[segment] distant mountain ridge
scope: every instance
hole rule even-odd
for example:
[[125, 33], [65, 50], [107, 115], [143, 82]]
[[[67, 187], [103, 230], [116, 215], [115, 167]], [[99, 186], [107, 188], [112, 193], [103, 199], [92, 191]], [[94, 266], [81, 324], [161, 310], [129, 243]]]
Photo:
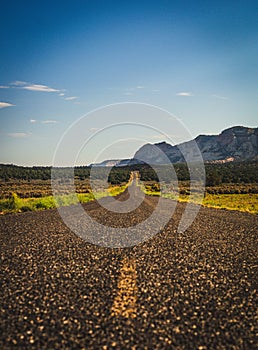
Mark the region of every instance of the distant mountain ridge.
[[91, 167], [107, 167], [120, 166], [124, 166], [129, 165], [129, 164], [131, 161], [131, 159], [112, 159], [110, 160], [106, 160], [99, 163], [95, 163], [88, 165]]
[[[145, 144], [137, 151], [132, 159], [118, 160], [113, 161], [111, 160], [100, 163], [94, 166], [119, 166], [139, 164], [144, 162], [150, 164], [167, 164], [168, 162], [175, 163], [186, 162], [183, 154], [193, 159], [198, 156], [193, 153], [193, 143], [196, 142], [202, 155], [204, 161], [209, 162], [222, 163], [232, 161], [258, 160], [258, 128], [252, 128], [241, 126], [235, 126], [224, 130], [218, 135], [198, 135], [195, 139], [173, 146], [165, 142], [153, 144]], [[112, 164], [112, 162], [116, 162], [116, 164]]]
[[[253, 160], [258, 158], [258, 128], [251, 128], [240, 126], [236, 126], [222, 131], [219, 135], [199, 135], [194, 140], [198, 146], [205, 162], [219, 162]], [[144, 145], [135, 153], [134, 158], [144, 161], [150, 164], [164, 164], [164, 156], [161, 154], [164, 153], [172, 163], [184, 162], [185, 160], [183, 155], [180, 150], [181, 149], [186, 156], [193, 150], [193, 140], [177, 145], [173, 146], [165, 142], [158, 143], [153, 145], [149, 144]], [[160, 149], [163, 152], [159, 152]]]

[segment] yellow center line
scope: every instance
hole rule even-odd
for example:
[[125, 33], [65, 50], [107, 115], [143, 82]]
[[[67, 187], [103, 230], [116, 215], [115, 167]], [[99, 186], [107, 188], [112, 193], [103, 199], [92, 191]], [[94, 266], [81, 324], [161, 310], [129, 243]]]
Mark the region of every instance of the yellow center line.
[[127, 318], [135, 318], [137, 314], [137, 309], [136, 305], [137, 297], [137, 278], [136, 263], [134, 258], [124, 258], [122, 262], [118, 284], [118, 289], [116, 297], [115, 297], [111, 311], [111, 316], [121, 316]]

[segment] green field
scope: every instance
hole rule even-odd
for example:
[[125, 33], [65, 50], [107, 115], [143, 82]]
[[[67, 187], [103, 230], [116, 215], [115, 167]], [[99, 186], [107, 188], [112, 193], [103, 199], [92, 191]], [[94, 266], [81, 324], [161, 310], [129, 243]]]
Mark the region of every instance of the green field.
[[[229, 194], [213, 194], [207, 193], [201, 202], [197, 197], [191, 197], [187, 195], [180, 194], [178, 197], [173, 194], [169, 193], [163, 193], [162, 196], [168, 198], [182, 202], [188, 202], [188, 201], [199, 204], [202, 204], [203, 206], [216, 208], [221, 209], [236, 210], [250, 213], [254, 214], [258, 214], [258, 194], [249, 193]], [[149, 195], [160, 196], [160, 191], [155, 191], [145, 190], [144, 192]]]
[[253, 214], [258, 214], [258, 194], [218, 194], [220, 195], [207, 194], [203, 201], [203, 205], [210, 207], [227, 209], [231, 210], [235, 210], [252, 213]]
[[108, 196], [115, 196], [121, 193], [126, 189], [128, 185], [122, 185], [120, 186], [112, 186], [106, 191], [102, 191], [91, 193], [66, 194], [54, 197], [52, 196], [48, 196], [37, 198], [23, 198], [19, 197], [16, 193], [13, 193], [11, 197], [6, 199], [0, 199], [0, 213], [3, 214], [14, 212], [22, 212], [39, 210], [50, 209], [55, 208], [61, 206], [67, 206], [80, 203], [86, 203], [93, 200], [102, 198]]
[[[107, 191], [104, 182], [99, 180], [95, 182], [98, 191], [93, 194], [88, 179], [84, 180], [76, 180], [75, 185], [76, 191], [76, 195], [66, 194], [70, 184], [65, 184], [61, 191], [62, 194], [55, 198], [52, 196], [51, 184], [49, 180], [33, 180], [29, 181], [21, 180], [15, 180], [0, 183], [0, 213], [3, 214], [13, 212], [21, 212], [48, 209], [80, 203], [84, 203], [110, 195], [115, 196], [123, 192], [130, 182], [116, 185], [110, 185]], [[198, 183], [194, 184], [192, 195], [190, 195], [189, 181], [179, 181], [179, 195], [176, 195], [171, 182], [163, 185], [162, 196], [183, 202], [191, 201], [209, 207], [228, 209], [258, 214], [258, 188], [257, 183], [224, 183], [220, 185], [206, 187], [205, 196], [202, 200], [198, 199]], [[154, 181], [141, 181], [141, 187], [145, 194], [160, 196], [160, 184]]]

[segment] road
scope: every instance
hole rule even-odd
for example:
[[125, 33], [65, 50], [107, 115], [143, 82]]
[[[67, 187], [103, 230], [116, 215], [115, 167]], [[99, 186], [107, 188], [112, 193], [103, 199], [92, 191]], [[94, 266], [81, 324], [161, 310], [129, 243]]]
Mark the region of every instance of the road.
[[[183, 234], [176, 231], [185, 205], [178, 202], [174, 215], [162, 231], [135, 247], [121, 248], [107, 248], [88, 243], [70, 231], [62, 221], [57, 210], [51, 210], [5, 215], [0, 218], [1, 263], [0, 316], [0, 349], [152, 349], [255, 349], [257, 345], [257, 230], [258, 218], [254, 215], [231, 211], [202, 208], [193, 224]], [[158, 198], [146, 196], [142, 204], [131, 213], [110, 214], [95, 202], [88, 203], [83, 206], [87, 212], [107, 225], [124, 228], [144, 220], [154, 211]], [[127, 199], [130, 194], [124, 193], [118, 197], [121, 202]]]

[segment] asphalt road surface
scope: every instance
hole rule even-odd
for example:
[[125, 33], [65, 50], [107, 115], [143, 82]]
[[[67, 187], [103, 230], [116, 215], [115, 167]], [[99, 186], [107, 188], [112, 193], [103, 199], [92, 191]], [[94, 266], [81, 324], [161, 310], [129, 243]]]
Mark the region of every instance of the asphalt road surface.
[[[176, 231], [185, 205], [179, 203], [173, 216], [164, 229], [145, 242], [130, 248], [105, 248], [88, 243], [70, 231], [62, 221], [57, 210], [51, 210], [5, 215], [0, 218], [1, 271], [0, 308], [0, 349], [152, 349], [257, 349], [257, 230], [258, 218], [254, 215], [231, 211], [202, 208], [193, 224], [183, 234]], [[131, 213], [118, 213], [113, 215], [94, 202], [83, 205], [85, 209], [93, 217], [106, 224], [118, 228], [130, 227], [146, 219], [155, 209], [157, 197], [146, 197], [143, 203]], [[125, 193], [118, 198], [123, 202], [129, 195]]]

